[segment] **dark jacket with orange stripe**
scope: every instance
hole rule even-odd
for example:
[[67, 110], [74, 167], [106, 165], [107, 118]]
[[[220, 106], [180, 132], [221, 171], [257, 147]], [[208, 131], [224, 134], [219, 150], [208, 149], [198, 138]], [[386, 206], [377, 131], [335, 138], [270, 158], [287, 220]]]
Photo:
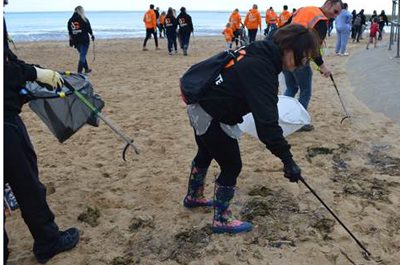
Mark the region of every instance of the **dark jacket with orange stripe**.
[[277, 106], [278, 98], [278, 74], [282, 71], [281, 50], [271, 41], [259, 41], [249, 45], [246, 49], [246, 54], [243, 58], [238, 60], [234, 65], [224, 69], [218, 81], [205, 95], [199, 102], [203, 109], [215, 119], [221, 122], [232, 125], [243, 122], [242, 117], [250, 112], [253, 114], [259, 138], [273, 154], [282, 159], [292, 157], [290, 150], [290, 146], [282, 135], [282, 130], [278, 122], [279, 119]]
[[[321, 9], [317, 7], [304, 7], [297, 10], [292, 16], [289, 20], [287, 24], [293, 23], [300, 24], [306, 27], [315, 29], [317, 31], [320, 38], [320, 43], [322, 44], [327, 34], [328, 24], [327, 26], [328, 19], [323, 13]], [[324, 63], [322, 56], [315, 58], [314, 60], [317, 65], [320, 66]]]

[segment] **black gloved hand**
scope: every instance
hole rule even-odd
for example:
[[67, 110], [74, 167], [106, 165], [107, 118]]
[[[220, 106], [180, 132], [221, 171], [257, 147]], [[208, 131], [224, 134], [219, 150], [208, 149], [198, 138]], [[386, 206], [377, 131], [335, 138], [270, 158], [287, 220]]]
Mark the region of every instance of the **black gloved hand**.
[[293, 159], [289, 159], [289, 160], [284, 162], [284, 177], [288, 179], [289, 179], [290, 182], [297, 182], [302, 179], [301, 173], [301, 169], [298, 166], [294, 161]]
[[92, 42], [93, 41], [95, 41], [95, 36], [93, 34], [91, 37]]
[[72, 47], [74, 46], [74, 42], [71, 38], [69, 41], [69, 46]]

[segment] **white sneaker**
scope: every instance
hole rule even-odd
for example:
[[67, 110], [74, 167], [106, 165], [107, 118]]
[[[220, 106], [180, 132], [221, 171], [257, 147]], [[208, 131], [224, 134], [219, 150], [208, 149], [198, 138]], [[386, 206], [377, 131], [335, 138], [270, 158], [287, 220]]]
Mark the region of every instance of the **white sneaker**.
[[341, 55], [343, 56], [349, 56], [349, 53], [346, 52]]

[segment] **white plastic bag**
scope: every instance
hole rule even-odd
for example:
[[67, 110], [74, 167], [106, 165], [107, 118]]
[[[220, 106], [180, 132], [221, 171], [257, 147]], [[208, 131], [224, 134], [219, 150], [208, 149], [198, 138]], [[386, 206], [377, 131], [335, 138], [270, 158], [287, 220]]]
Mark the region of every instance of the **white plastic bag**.
[[[278, 106], [279, 118], [279, 124], [282, 128], [284, 137], [285, 137], [300, 129], [303, 126], [311, 123], [311, 119], [308, 113], [300, 103], [297, 99], [291, 97], [285, 96], [279, 96]], [[253, 136], [254, 137], [258, 137], [257, 134], [254, 119], [251, 113], [250, 113], [243, 117], [243, 123], [239, 124], [239, 128], [244, 132]]]

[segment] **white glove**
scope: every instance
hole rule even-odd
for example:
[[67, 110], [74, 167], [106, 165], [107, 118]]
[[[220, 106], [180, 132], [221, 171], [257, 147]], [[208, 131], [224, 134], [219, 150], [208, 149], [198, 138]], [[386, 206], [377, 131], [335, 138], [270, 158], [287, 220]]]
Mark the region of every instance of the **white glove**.
[[37, 77], [36, 81], [40, 82], [53, 88], [60, 88], [63, 86], [64, 82], [60, 74], [59, 73], [52, 70], [39, 68], [40, 67], [34, 67], [36, 71]]

